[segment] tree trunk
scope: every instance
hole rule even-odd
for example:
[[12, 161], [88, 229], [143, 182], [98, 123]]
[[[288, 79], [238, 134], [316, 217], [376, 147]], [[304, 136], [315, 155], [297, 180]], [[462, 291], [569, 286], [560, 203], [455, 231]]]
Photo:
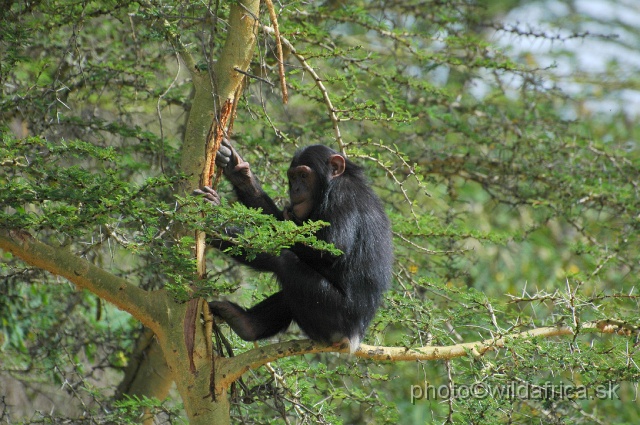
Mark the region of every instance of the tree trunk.
[[[207, 307], [205, 300], [195, 300], [198, 306], [195, 322], [196, 330], [192, 355], [195, 372], [191, 371], [190, 355], [185, 343], [185, 333], [183, 324], [188, 304], [177, 304], [167, 300], [167, 308], [172, 319], [168, 327], [163, 328], [164, 335], [156, 335], [157, 342], [152, 341], [146, 357], [136, 372], [147, 376], [137, 376], [130, 380], [129, 394], [153, 396], [165, 396], [171, 382], [175, 382], [184, 404], [187, 415], [191, 424], [229, 424], [230, 418], [227, 381], [217, 388], [213, 389], [212, 370], [216, 353], [209, 352], [211, 336], [206, 325], [201, 323], [202, 309]], [[210, 130], [226, 131], [233, 113], [232, 106], [241, 94], [244, 75], [235, 69], [246, 71], [249, 67], [255, 48], [260, 0], [245, 0], [231, 6], [227, 38], [212, 74], [190, 68], [194, 89], [191, 109], [187, 120], [183, 143], [181, 169], [189, 177], [183, 190], [186, 194], [198, 187], [205, 163], [205, 149]], [[159, 374], [154, 374], [152, 378], [146, 374], [161, 370], [164, 364], [166, 368]], [[157, 344], [162, 350], [153, 350], [153, 344]]]

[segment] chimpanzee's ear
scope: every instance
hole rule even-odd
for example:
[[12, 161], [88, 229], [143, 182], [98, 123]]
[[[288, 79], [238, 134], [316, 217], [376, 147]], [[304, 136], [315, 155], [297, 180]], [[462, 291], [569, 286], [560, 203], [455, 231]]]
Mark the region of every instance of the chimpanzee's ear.
[[331, 168], [331, 178], [340, 176], [344, 172], [346, 167], [346, 163], [344, 157], [338, 154], [335, 154], [330, 156], [329, 160], [329, 164]]

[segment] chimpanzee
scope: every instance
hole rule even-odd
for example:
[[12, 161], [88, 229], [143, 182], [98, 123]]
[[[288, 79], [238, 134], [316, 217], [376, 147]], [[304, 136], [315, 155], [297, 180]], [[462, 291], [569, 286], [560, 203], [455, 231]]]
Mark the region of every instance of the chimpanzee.
[[[287, 329], [293, 319], [312, 340], [338, 345], [348, 341], [352, 352], [358, 347], [368, 325], [372, 319], [391, 280], [393, 255], [390, 224], [379, 199], [367, 183], [361, 168], [337, 152], [323, 145], [310, 146], [296, 152], [288, 171], [290, 203], [282, 212], [264, 191], [249, 166], [238, 154], [228, 141], [223, 140], [217, 155], [216, 163], [231, 182], [240, 201], [247, 206], [257, 208], [282, 220], [293, 220], [297, 225], [307, 220], [322, 220], [331, 224], [317, 232], [317, 238], [331, 243], [343, 253], [337, 256], [299, 244], [282, 250], [278, 256], [261, 254], [249, 261], [241, 255], [234, 258], [258, 270], [271, 271], [276, 275], [282, 289], [251, 308], [245, 309], [230, 301], [215, 301], [208, 303], [212, 313], [224, 319], [243, 340], [252, 341], [269, 337]], [[208, 186], [195, 191], [216, 205], [220, 203], [219, 194]], [[220, 249], [228, 247], [229, 243], [214, 239], [211, 244]]]

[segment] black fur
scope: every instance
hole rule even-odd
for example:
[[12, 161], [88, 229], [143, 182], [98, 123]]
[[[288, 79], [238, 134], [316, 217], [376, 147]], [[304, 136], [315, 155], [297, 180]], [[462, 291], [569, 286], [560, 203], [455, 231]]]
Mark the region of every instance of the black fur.
[[[229, 301], [215, 301], [209, 304], [213, 313], [224, 318], [239, 336], [246, 340], [263, 339], [285, 330], [293, 319], [311, 339], [327, 343], [339, 343], [345, 339], [349, 340], [352, 352], [357, 348], [391, 281], [393, 256], [390, 224], [379, 199], [367, 183], [361, 168], [347, 159], [344, 173], [332, 179], [329, 159], [338, 153], [326, 146], [314, 145], [297, 152], [290, 166], [307, 165], [316, 173], [317, 183], [314, 193], [314, 208], [308, 220], [324, 220], [331, 225], [318, 231], [318, 238], [333, 244], [344, 253], [338, 257], [299, 244], [283, 251], [279, 256], [260, 255], [252, 261], [236, 257], [240, 261], [258, 270], [271, 271], [276, 275], [282, 290], [247, 310]], [[264, 212], [283, 219], [283, 213], [275, 207], [272, 200], [263, 192], [253, 174], [250, 185], [234, 185], [241, 201], [249, 206], [268, 205]], [[225, 248], [218, 240], [212, 244], [219, 248]], [[225, 174], [233, 172], [225, 169]]]

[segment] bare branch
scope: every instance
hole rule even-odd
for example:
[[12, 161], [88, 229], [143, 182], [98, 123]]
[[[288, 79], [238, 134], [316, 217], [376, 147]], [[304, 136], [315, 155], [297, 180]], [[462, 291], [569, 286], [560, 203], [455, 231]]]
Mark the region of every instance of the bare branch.
[[[283, 43], [298, 60], [303, 68], [304, 69], [311, 74], [318, 88], [321, 92], [329, 113], [333, 125], [336, 141], [342, 154], [346, 156], [346, 148], [342, 138], [339, 126], [339, 119], [336, 114], [336, 110], [331, 101], [326, 88], [322, 82], [322, 79], [316, 72], [307, 62], [303, 56], [297, 52], [293, 45], [284, 37], [280, 37], [281, 42]], [[267, 34], [275, 36], [275, 30], [269, 26], [262, 25], [262, 30]]]
[[267, 7], [273, 27], [277, 51], [277, 59], [282, 93], [283, 103], [286, 104], [288, 103], [288, 95], [285, 76], [284, 62], [284, 58], [282, 46], [282, 43], [277, 17], [273, 3], [271, 0], [264, 0]]
[[[401, 347], [386, 347], [361, 344], [358, 350], [353, 353], [356, 357], [380, 361], [412, 361], [447, 360], [468, 355], [479, 357], [487, 352], [504, 347], [508, 341], [541, 337], [547, 338], [557, 336], [578, 336], [575, 328], [565, 326], [537, 328], [513, 334], [503, 335], [484, 340], [447, 346], [426, 346], [417, 348]], [[277, 359], [305, 354], [330, 352], [343, 353], [349, 353], [349, 347], [347, 343], [338, 347], [325, 345], [308, 340], [295, 340], [256, 348], [240, 354], [232, 358], [219, 359], [216, 364], [218, 368], [217, 375], [224, 378], [216, 384], [222, 386], [228, 385], [249, 370], [255, 369]], [[585, 331], [625, 335], [640, 334], [640, 327], [621, 321], [610, 319], [580, 324], [579, 332]]]

